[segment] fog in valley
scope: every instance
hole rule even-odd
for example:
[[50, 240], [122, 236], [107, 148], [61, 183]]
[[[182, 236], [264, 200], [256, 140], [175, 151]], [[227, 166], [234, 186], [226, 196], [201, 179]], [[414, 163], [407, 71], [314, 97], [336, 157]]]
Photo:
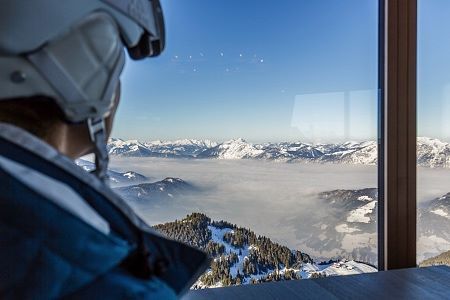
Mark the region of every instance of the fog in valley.
[[[259, 160], [219, 160], [207, 159], [201, 160], [189, 159], [135, 158], [113, 157], [111, 163], [111, 169], [121, 171], [134, 171], [148, 177], [150, 183], [169, 177], [180, 178], [193, 186], [195, 190], [155, 204], [150, 201], [138, 201], [132, 205], [148, 223], [152, 225], [180, 219], [193, 212], [201, 212], [215, 220], [224, 220], [250, 229], [283, 245], [306, 252], [320, 259], [327, 259], [342, 255], [343, 251], [350, 254], [354, 248], [368, 248], [362, 252], [354, 255], [356, 259], [363, 259], [376, 264], [376, 214], [372, 213], [369, 232], [346, 226], [335, 227], [341, 223], [332, 223], [346, 218], [346, 211], [340, 212], [332, 209], [317, 197], [319, 193], [338, 189], [353, 190], [377, 187], [377, 166], [329, 164], [268, 162]], [[450, 191], [450, 169], [419, 169], [418, 189], [419, 204], [443, 195]], [[334, 241], [330, 241], [330, 236], [337, 235], [336, 229], [342, 235]], [[326, 230], [327, 222], [332, 226]], [[310, 243], [313, 236], [315, 243]]]
[[420, 207], [429, 202], [429, 201], [442, 196], [450, 192], [450, 169], [442, 168], [425, 168], [419, 167], [417, 170], [417, 188], [418, 206]]
[[198, 188], [198, 192], [178, 197], [157, 206], [142, 204], [137, 206], [140, 215], [151, 225], [180, 219], [193, 212], [201, 212], [216, 220], [225, 220], [250, 229], [259, 234], [265, 235], [274, 240], [293, 249], [303, 249], [301, 240], [312, 233], [311, 217], [327, 218], [327, 208], [318, 202], [317, 196], [319, 192], [337, 189], [358, 189], [377, 186], [376, 166], [335, 165], [287, 163], [245, 160], [190, 160], [147, 158], [113, 158], [110, 168], [123, 171], [133, 170], [149, 177], [151, 181], [156, 181], [169, 177], [180, 178]]

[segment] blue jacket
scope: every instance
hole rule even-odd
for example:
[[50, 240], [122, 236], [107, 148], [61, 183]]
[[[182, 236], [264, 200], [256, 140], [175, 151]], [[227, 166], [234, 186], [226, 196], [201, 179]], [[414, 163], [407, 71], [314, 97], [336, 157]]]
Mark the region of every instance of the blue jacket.
[[78, 299], [175, 299], [181, 296], [207, 267], [209, 260], [204, 253], [181, 243], [163, 237], [145, 223], [108, 187], [92, 175], [86, 172], [48, 145], [19, 128], [0, 123], [0, 299], [53, 299], [57, 298]]

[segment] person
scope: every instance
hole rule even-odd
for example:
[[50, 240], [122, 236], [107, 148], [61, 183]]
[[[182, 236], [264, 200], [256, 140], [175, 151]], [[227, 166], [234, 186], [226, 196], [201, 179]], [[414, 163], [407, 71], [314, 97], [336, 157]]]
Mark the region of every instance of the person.
[[[138, 60], [159, 55], [164, 48], [164, 23], [159, 0], [3, 0], [0, 4], [0, 252], [0, 299], [174, 299], [183, 295], [210, 263], [205, 253], [162, 236], [140, 219], [125, 202], [106, 185], [108, 157], [107, 143], [120, 97], [120, 75], [124, 66], [126, 51], [131, 59]], [[76, 165], [74, 159], [90, 153], [95, 153], [95, 171], [91, 174]]]

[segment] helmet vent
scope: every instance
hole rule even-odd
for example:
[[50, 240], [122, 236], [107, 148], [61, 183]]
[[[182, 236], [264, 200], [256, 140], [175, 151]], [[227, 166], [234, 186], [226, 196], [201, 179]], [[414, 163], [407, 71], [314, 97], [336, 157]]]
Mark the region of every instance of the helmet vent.
[[24, 72], [20, 71], [13, 71], [10, 76], [10, 80], [14, 83], [19, 84], [24, 83], [26, 80], [26, 74]]

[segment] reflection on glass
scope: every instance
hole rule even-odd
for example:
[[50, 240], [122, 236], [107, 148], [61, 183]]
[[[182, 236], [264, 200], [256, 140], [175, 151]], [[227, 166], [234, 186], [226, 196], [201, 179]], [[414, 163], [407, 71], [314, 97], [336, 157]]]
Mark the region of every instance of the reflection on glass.
[[425, 266], [441, 264], [450, 264], [450, 168], [450, 71], [450, 41], [446, 38], [450, 22], [447, 13], [450, 8], [450, 2], [441, 0], [419, 0], [418, 48], [418, 138], [417, 142], [418, 170], [418, 217], [417, 240], [417, 261], [420, 266]]
[[291, 125], [294, 128], [298, 130], [297, 134], [304, 142], [308, 141], [314, 143], [338, 142], [356, 140], [366, 140], [373, 139], [376, 135], [376, 122], [377, 114], [376, 105], [378, 96], [376, 90], [353, 90], [349, 91], [326, 93], [320, 93], [296, 95]]
[[123, 79], [124, 94], [113, 139], [109, 143], [113, 185], [150, 224], [171, 237], [203, 249], [215, 257], [210, 270], [197, 281], [194, 288], [213, 287], [271, 281], [353, 274], [376, 271], [377, 247], [377, 150], [376, 146], [377, 88], [377, 0], [313, 1], [283, 1], [279, 2], [191, 0], [184, 2], [163, 1], [168, 23], [168, 48], [163, 55], [151, 63], [137, 65], [130, 63]]

